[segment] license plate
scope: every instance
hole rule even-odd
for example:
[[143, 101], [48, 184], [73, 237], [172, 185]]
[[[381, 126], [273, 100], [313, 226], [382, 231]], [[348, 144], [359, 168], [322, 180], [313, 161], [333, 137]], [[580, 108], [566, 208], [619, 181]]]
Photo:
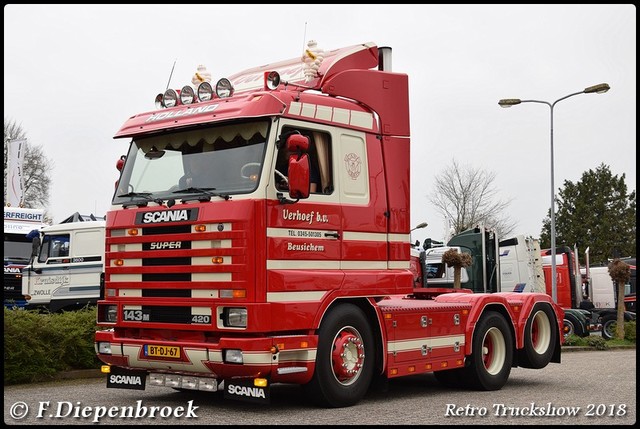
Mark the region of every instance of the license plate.
[[144, 355], [150, 357], [180, 358], [180, 348], [175, 346], [150, 345], [144, 345]]

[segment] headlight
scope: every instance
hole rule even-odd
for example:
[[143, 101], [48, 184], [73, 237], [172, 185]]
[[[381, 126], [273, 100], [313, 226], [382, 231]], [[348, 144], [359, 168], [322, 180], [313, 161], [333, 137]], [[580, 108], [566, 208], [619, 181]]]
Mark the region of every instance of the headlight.
[[246, 308], [240, 308], [226, 307], [223, 311], [222, 316], [223, 322], [223, 326], [227, 327], [246, 328], [247, 326], [247, 312]]

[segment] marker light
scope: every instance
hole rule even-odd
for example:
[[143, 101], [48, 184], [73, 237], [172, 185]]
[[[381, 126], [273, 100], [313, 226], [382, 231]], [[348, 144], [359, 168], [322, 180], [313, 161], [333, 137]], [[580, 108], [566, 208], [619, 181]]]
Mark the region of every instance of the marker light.
[[216, 84], [216, 95], [220, 98], [227, 98], [233, 96], [234, 89], [230, 81], [226, 78], [221, 78]]
[[180, 94], [180, 100], [183, 105], [191, 104], [195, 101], [196, 97], [194, 89], [190, 86], [187, 85], [182, 88]]
[[163, 103], [167, 108], [174, 107], [178, 105], [178, 98], [179, 100], [178, 94], [175, 90], [171, 89], [167, 89], [164, 94], [163, 97]]
[[198, 85], [197, 92], [198, 100], [202, 102], [203, 101], [208, 101], [212, 99], [213, 97], [213, 89], [210, 83], [208, 82], [203, 82]]
[[265, 85], [266, 89], [273, 90], [274, 90], [279, 86], [280, 82], [280, 77], [279, 73], [275, 71], [270, 71], [272, 72], [265, 72]]

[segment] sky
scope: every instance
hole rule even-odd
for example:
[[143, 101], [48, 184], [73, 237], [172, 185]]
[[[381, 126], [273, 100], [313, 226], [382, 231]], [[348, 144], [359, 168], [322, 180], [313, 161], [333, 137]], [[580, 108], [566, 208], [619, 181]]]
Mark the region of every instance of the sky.
[[450, 223], [429, 202], [435, 178], [455, 161], [461, 166], [493, 173], [497, 200], [512, 200], [503, 214], [517, 223], [514, 233], [538, 237], [551, 203], [551, 108], [541, 103], [524, 103], [504, 110], [497, 102], [505, 98], [553, 102], [595, 84], [608, 83], [611, 88], [606, 94], [580, 94], [559, 102], [553, 109], [554, 189], [562, 189], [565, 181], [578, 182], [584, 173], [605, 163], [618, 178], [624, 176], [629, 192], [636, 190], [636, 9], [633, 4], [587, 5], [518, 4], [514, 5], [315, 5], [257, 4], [231, 5], [6, 5], [4, 9], [4, 119], [21, 125], [30, 144], [40, 146], [52, 166], [48, 213], [56, 224], [75, 212], [103, 216], [109, 209], [117, 176], [116, 161], [127, 152], [129, 139], [112, 139], [128, 117], [154, 109], [154, 97], [165, 90], [171, 76], [172, 87], [179, 88], [189, 83], [198, 65], [204, 64], [215, 80], [252, 67], [297, 57], [311, 38], [325, 51], [367, 42], [392, 47], [392, 71], [409, 75], [411, 142], [411, 225], [427, 222], [428, 227], [412, 231], [412, 240], [447, 239]]

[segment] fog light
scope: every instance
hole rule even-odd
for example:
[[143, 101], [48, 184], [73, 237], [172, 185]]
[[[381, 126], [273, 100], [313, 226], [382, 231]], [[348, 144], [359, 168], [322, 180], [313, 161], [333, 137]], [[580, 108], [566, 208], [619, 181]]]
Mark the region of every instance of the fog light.
[[218, 383], [216, 379], [201, 378], [198, 386], [198, 390], [205, 391], [209, 391], [214, 392], [218, 390]]
[[181, 387], [187, 389], [197, 390], [198, 388], [198, 379], [195, 377], [190, 377], [184, 376], [182, 379]]
[[172, 374], [170, 375], [166, 375], [165, 378], [165, 386], [179, 388], [181, 380], [181, 376]]
[[163, 386], [164, 384], [165, 378], [164, 374], [151, 373], [149, 376], [149, 383], [150, 385]]
[[112, 350], [111, 345], [109, 342], [99, 342], [98, 345], [98, 352], [101, 354], [112, 354]]
[[243, 357], [242, 352], [241, 350], [233, 349], [229, 349], [225, 351], [225, 359], [224, 359], [226, 363], [242, 364], [243, 362]]

